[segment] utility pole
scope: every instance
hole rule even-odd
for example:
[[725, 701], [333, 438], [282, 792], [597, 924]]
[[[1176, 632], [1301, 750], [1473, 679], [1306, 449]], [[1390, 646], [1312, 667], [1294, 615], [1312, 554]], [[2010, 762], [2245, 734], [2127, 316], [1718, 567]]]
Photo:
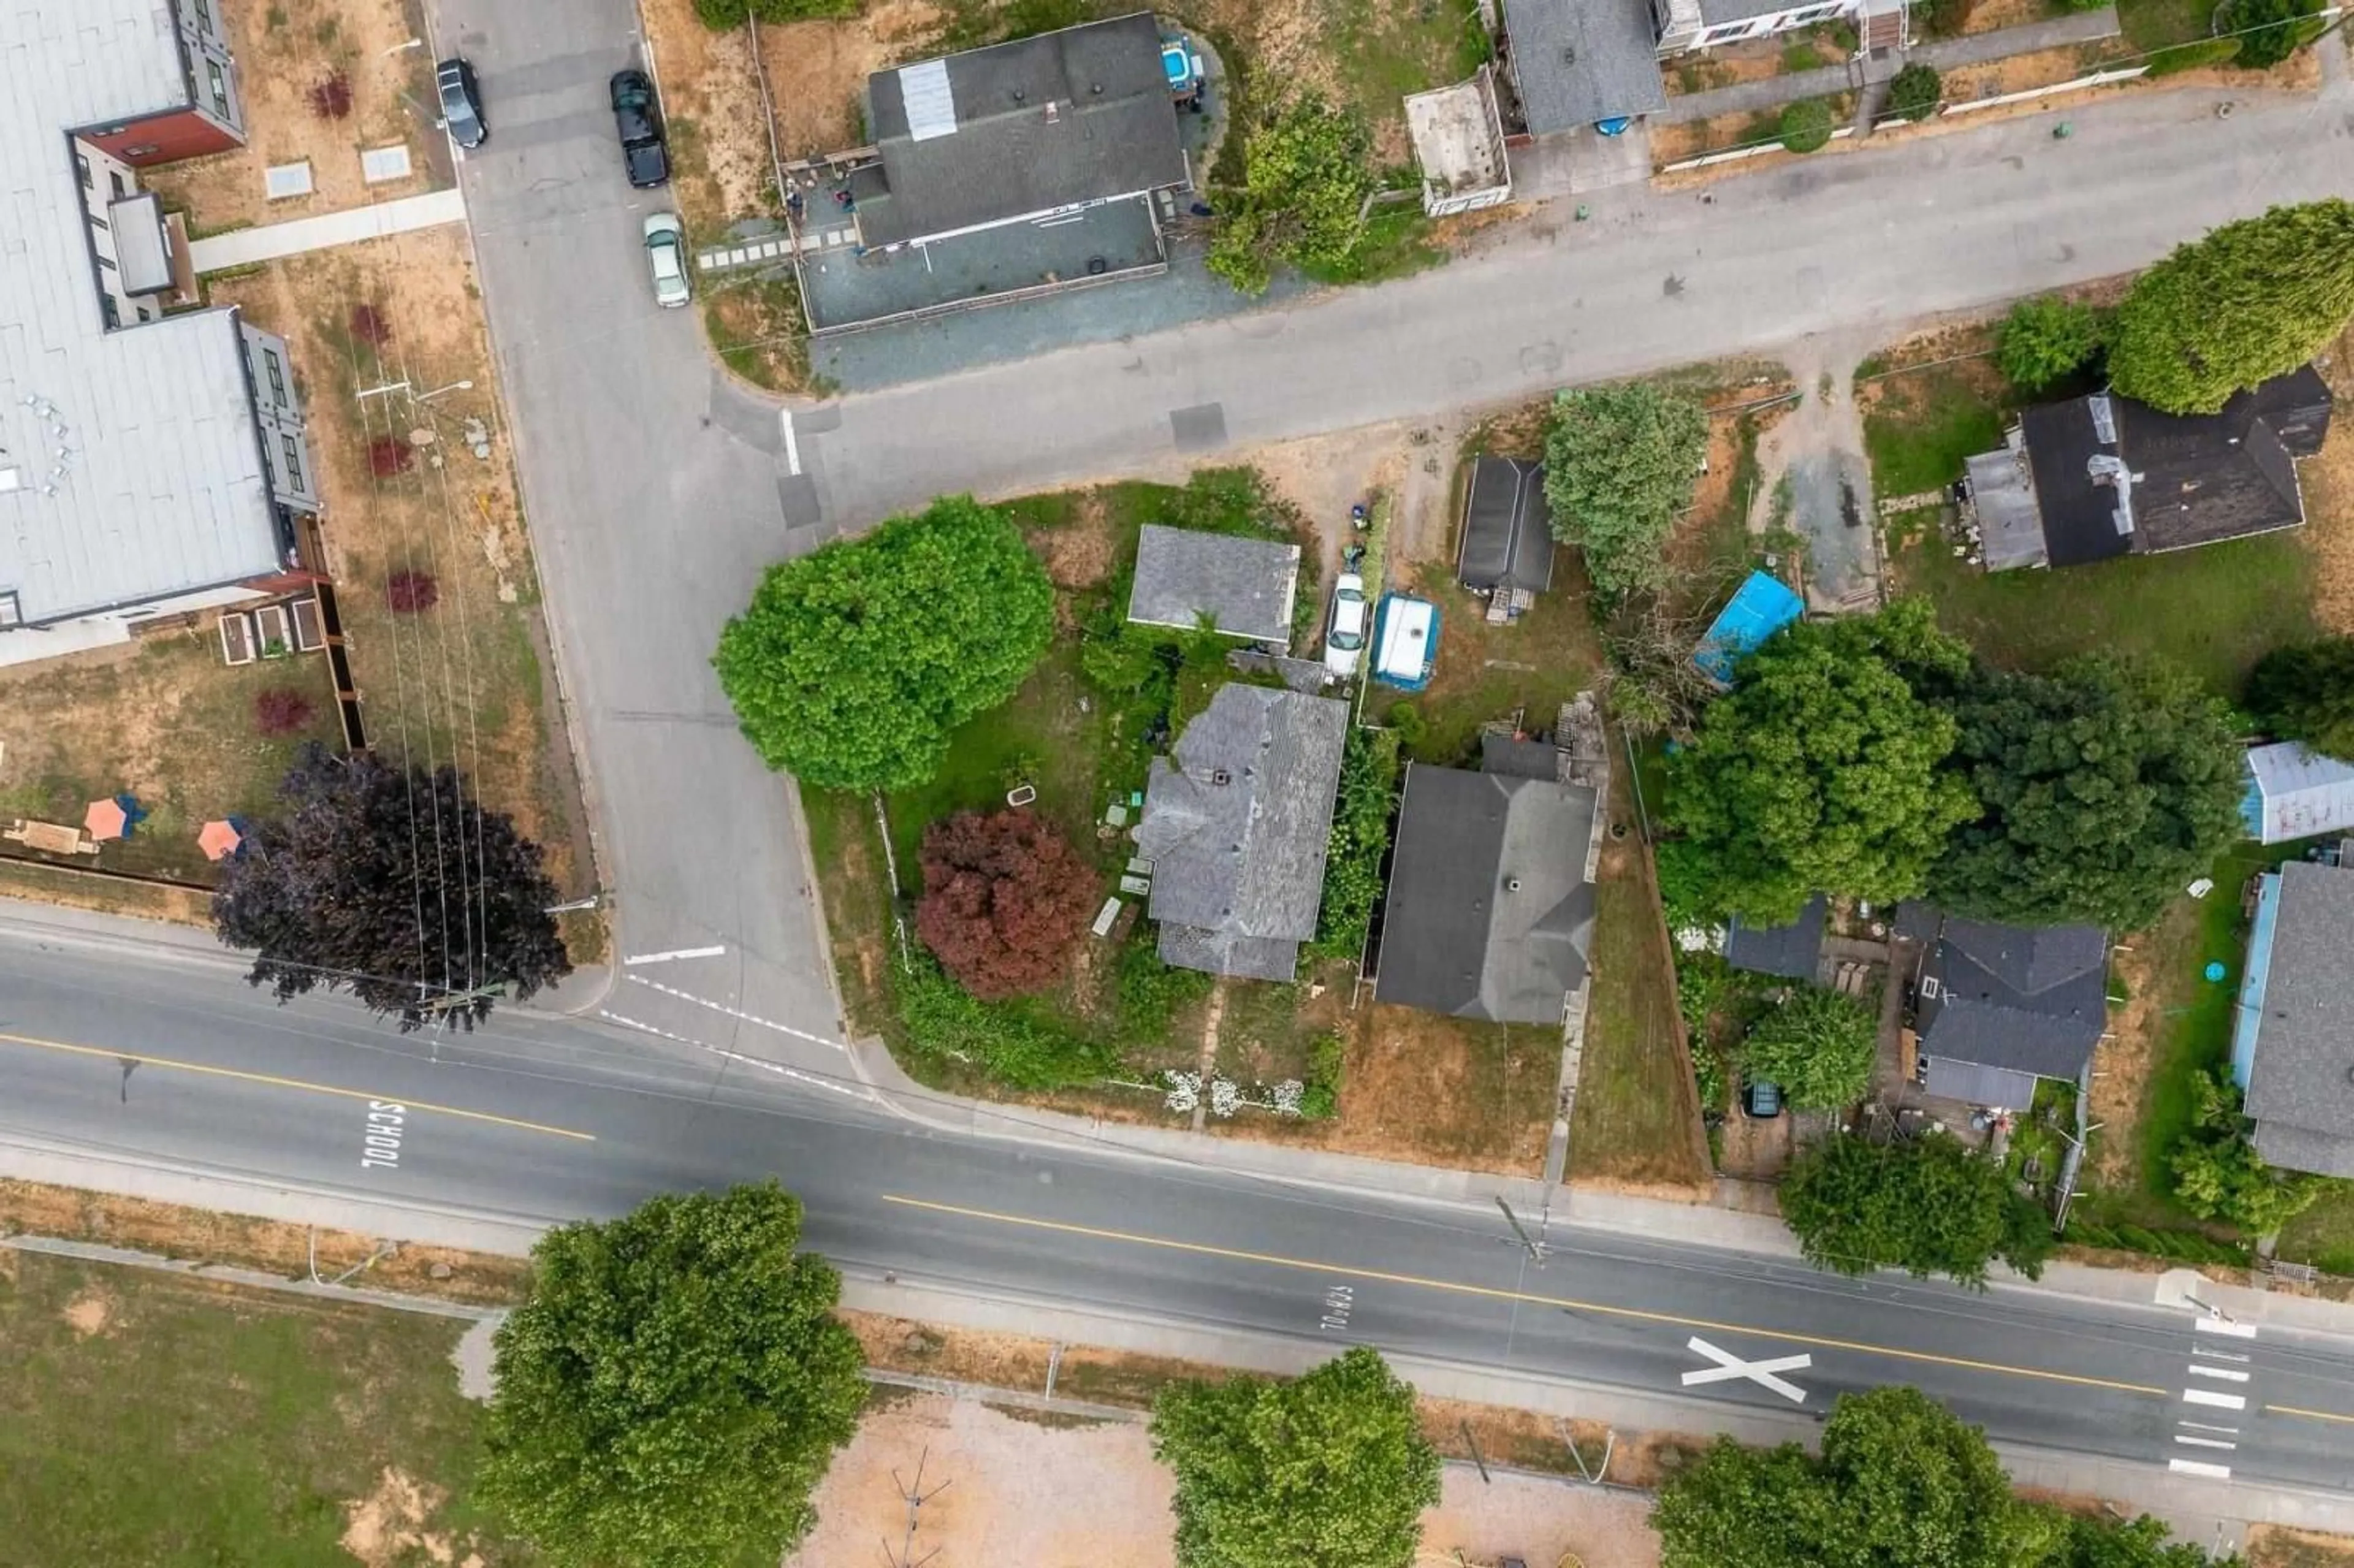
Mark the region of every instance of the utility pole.
[[907, 1507], [906, 1525], [902, 1542], [896, 1552], [886, 1539], [882, 1544], [886, 1568], [922, 1568], [938, 1555], [943, 1547], [934, 1547], [919, 1557], [915, 1555], [916, 1539], [919, 1528], [921, 1507], [952, 1483], [944, 1480], [928, 1491], [923, 1489], [923, 1471], [928, 1457], [928, 1445], [919, 1454], [919, 1459], [913, 1484], [902, 1481], [896, 1467], [890, 1472]]
[[1504, 1198], [1500, 1193], [1494, 1200], [1518, 1239], [1520, 1245], [1527, 1253], [1531, 1260], [1542, 1266], [1546, 1258], [1548, 1250], [1545, 1243], [1530, 1235]]

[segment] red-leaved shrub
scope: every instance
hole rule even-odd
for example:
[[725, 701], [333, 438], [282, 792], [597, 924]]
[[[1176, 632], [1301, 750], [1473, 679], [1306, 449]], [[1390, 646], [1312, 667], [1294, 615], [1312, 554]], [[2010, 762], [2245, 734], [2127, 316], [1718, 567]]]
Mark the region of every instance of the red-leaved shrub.
[[383, 312], [372, 303], [363, 303], [353, 307], [348, 321], [350, 334], [355, 340], [379, 348], [387, 344], [392, 335], [389, 323]]
[[414, 458], [413, 450], [408, 440], [397, 434], [376, 437], [369, 442], [368, 456], [371, 473], [377, 478], [388, 478], [406, 471], [411, 467]]
[[257, 693], [254, 707], [256, 729], [264, 736], [281, 736], [298, 733], [308, 726], [315, 711], [313, 702], [300, 692], [282, 688], [271, 688]]
[[986, 816], [967, 810], [928, 827], [921, 855], [925, 891], [916, 911], [917, 933], [951, 977], [975, 998], [995, 1000], [1044, 989], [1055, 981], [1096, 905], [1096, 874], [1053, 826], [1031, 811], [1005, 810]]
[[405, 569], [392, 574], [387, 580], [387, 597], [389, 609], [397, 613], [419, 613], [431, 609], [438, 601], [438, 583], [430, 574]]
[[323, 120], [342, 120], [347, 118], [352, 110], [352, 90], [347, 78], [340, 72], [313, 87], [309, 92], [309, 101], [314, 116]]

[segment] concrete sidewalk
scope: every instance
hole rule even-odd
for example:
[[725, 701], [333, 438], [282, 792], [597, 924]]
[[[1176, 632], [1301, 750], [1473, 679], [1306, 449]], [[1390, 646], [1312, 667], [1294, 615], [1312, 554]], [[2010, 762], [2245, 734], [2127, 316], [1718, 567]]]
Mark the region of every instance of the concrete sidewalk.
[[191, 264], [199, 275], [262, 262], [295, 254], [336, 247], [464, 220], [467, 213], [461, 190], [455, 187], [251, 228], [234, 230], [191, 242]]
[[[1731, 112], [1763, 111], [1807, 99], [1834, 95], [1861, 87], [1867, 77], [1884, 80], [1897, 67], [1863, 61], [1851, 62], [1773, 77], [1702, 92], [1674, 97], [1649, 119], [1662, 122], [1688, 122]], [[1922, 61], [1946, 70], [2117, 36], [2121, 28], [2112, 5], [2095, 11], [2067, 14], [2037, 22], [1916, 45], [1902, 57], [1904, 63]]]

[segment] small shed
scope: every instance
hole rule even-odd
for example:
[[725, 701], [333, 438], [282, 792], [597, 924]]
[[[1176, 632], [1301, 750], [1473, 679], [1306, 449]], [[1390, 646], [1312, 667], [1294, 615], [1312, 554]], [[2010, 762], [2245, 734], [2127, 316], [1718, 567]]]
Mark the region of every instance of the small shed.
[[1531, 461], [1483, 456], [1475, 461], [1468, 488], [1458, 547], [1458, 577], [1463, 587], [1476, 593], [1518, 592], [1531, 596], [1551, 587], [1554, 548], [1551, 514], [1544, 494], [1543, 466]]
[[1730, 922], [1724, 953], [1727, 964], [1737, 970], [1814, 982], [1819, 971], [1827, 928], [1828, 899], [1819, 893], [1808, 902], [1795, 920], [1786, 925], [1761, 927], [1734, 918]]
[[1223, 634], [1288, 646], [1300, 556], [1299, 545], [1266, 539], [1148, 524], [1141, 527], [1128, 620], [1143, 624], [1193, 630], [1206, 619]]
[[1762, 645], [1776, 632], [1802, 617], [1804, 606], [1798, 592], [1764, 571], [1753, 571], [1708, 628], [1693, 655], [1693, 662], [1718, 685], [1730, 688], [1738, 662]]
[[2251, 747], [2246, 754], [2248, 781], [2242, 807], [2243, 822], [2250, 836], [2267, 845], [2354, 829], [2354, 764], [2316, 753], [2300, 743], [2284, 742]]

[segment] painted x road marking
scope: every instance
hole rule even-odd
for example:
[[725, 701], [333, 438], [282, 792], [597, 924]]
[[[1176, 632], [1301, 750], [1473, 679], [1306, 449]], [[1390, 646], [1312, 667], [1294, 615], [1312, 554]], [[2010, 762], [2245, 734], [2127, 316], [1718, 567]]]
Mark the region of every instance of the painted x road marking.
[[1802, 1388], [1775, 1374], [1784, 1372], [1806, 1369], [1811, 1364], [1811, 1354], [1804, 1353], [1755, 1361], [1744, 1361], [1694, 1335], [1688, 1342], [1688, 1349], [1719, 1364], [1712, 1368], [1682, 1373], [1681, 1381], [1684, 1386], [1739, 1379], [1751, 1380], [1795, 1403], [1803, 1403], [1808, 1395]]

